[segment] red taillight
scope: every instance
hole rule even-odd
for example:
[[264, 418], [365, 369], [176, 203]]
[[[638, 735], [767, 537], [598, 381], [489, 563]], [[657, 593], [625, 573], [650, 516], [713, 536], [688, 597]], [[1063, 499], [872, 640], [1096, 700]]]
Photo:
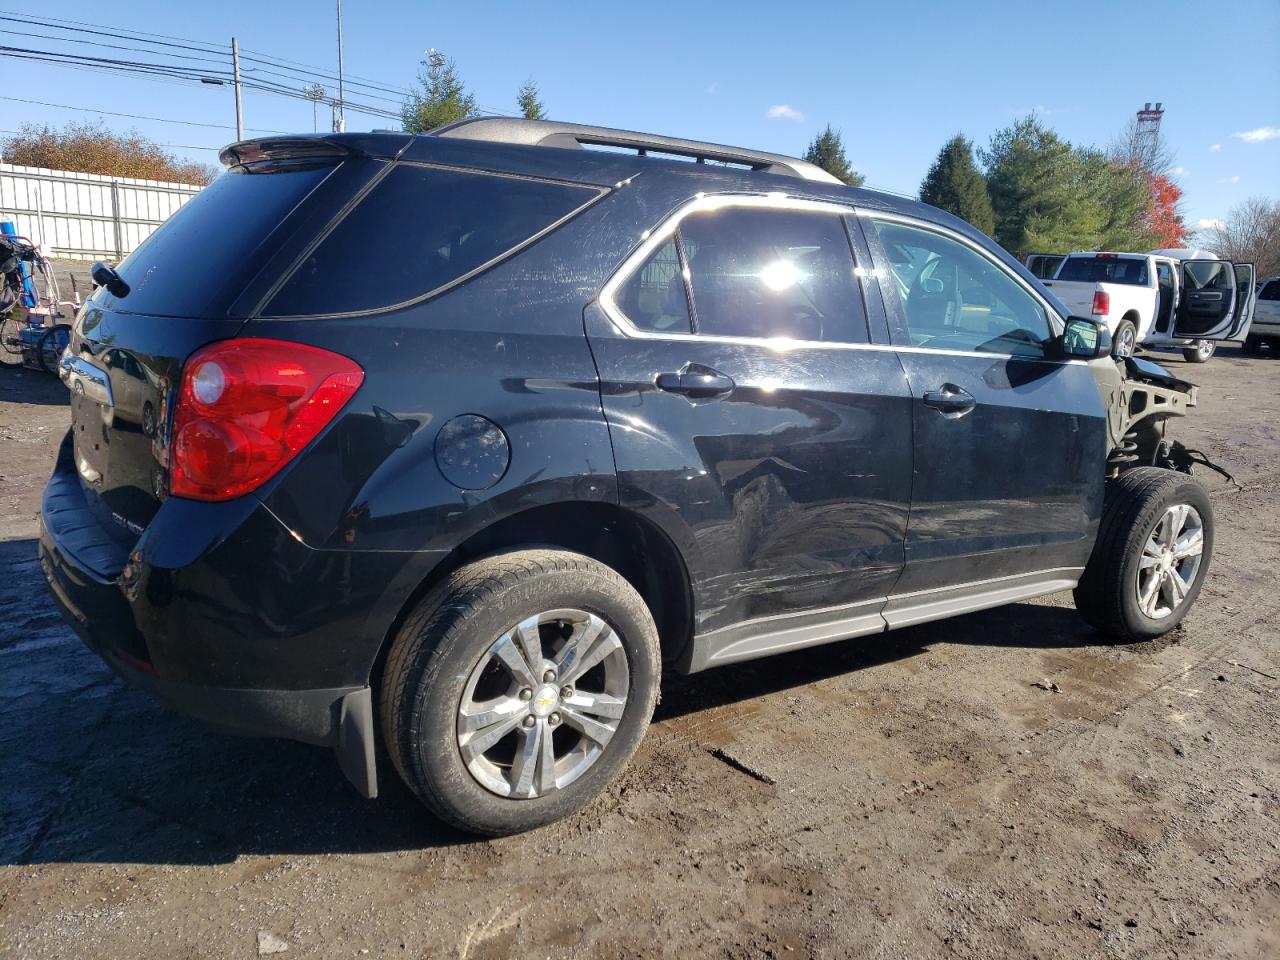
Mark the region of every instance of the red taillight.
[[1109, 292], [1101, 291], [1095, 291], [1093, 299], [1092, 312], [1092, 316], [1105, 316], [1109, 312], [1110, 302]]
[[248, 338], [217, 342], [195, 352], [185, 364], [174, 424], [169, 491], [176, 496], [202, 500], [227, 500], [251, 491], [275, 474], [330, 423], [363, 382], [363, 370], [351, 359], [322, 349], [283, 341]]

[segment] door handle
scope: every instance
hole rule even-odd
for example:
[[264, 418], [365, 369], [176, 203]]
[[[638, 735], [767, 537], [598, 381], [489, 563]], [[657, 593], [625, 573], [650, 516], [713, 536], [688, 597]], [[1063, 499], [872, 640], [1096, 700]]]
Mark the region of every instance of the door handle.
[[689, 363], [678, 372], [666, 372], [658, 374], [655, 381], [657, 388], [666, 392], [680, 394], [693, 399], [706, 399], [724, 396], [733, 391], [736, 385], [730, 377], [704, 365]]
[[966, 414], [976, 406], [976, 401], [974, 397], [962, 388], [953, 384], [948, 383], [943, 385], [940, 389], [927, 391], [923, 395], [924, 404], [938, 410], [945, 416], [957, 418]]

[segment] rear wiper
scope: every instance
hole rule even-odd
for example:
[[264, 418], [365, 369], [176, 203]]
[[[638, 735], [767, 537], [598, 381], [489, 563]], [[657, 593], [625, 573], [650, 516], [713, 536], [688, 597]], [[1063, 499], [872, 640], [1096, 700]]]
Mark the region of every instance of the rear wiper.
[[131, 288], [118, 274], [113, 267], [101, 261], [96, 261], [91, 268], [91, 275], [93, 280], [98, 286], [105, 287], [110, 293], [118, 298], [125, 298], [129, 293]]

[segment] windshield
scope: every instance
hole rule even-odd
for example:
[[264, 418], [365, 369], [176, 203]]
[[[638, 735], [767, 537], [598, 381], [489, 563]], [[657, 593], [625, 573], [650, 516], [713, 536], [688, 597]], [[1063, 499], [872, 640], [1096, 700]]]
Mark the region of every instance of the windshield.
[[1107, 256], [1094, 257], [1069, 257], [1063, 263], [1055, 279], [1059, 280], [1095, 283], [1100, 282], [1144, 286], [1150, 284], [1146, 258]]

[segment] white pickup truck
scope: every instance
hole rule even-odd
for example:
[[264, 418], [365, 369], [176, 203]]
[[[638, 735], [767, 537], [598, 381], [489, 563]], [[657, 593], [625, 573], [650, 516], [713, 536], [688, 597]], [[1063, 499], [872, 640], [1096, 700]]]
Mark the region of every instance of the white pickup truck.
[[1106, 323], [1112, 334], [1115, 356], [1130, 356], [1138, 345], [1158, 349], [1180, 349], [1188, 362], [1205, 362], [1213, 353], [1216, 340], [1244, 340], [1252, 316], [1255, 298], [1253, 265], [1228, 262], [1205, 250], [1167, 249], [1144, 253], [1082, 252], [1068, 254], [1051, 279], [1042, 281], [1074, 315], [1089, 316]]

